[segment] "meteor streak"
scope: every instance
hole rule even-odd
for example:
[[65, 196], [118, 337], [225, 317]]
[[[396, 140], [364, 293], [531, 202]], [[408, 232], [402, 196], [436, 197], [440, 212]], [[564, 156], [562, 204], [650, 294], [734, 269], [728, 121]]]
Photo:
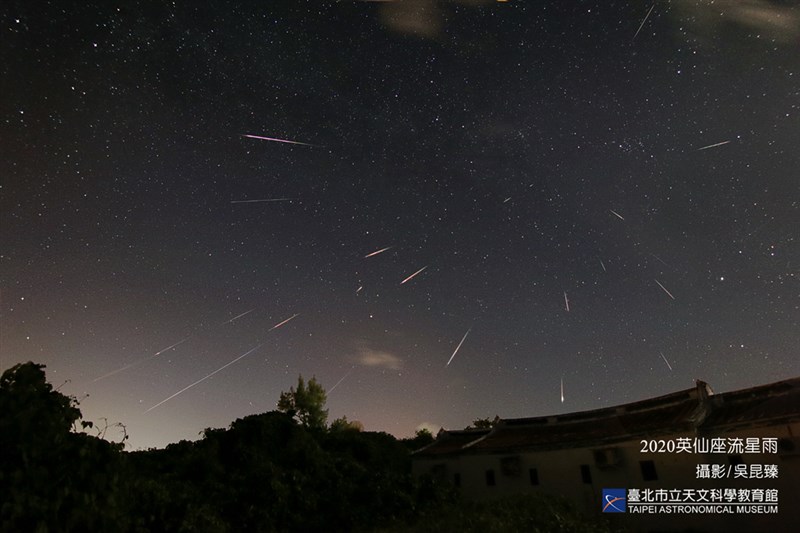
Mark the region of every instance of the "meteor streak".
[[364, 256], [364, 258], [367, 258], [380, 254], [393, 248], [394, 247], [390, 246], [385, 248], [384, 248], [370, 253]]
[[666, 266], [669, 267], [669, 265], [659, 257], [656, 255], [652, 253], [650, 255], [657, 259], [659, 261]]
[[189, 336], [176, 343], [165, 348], [151, 355], [144, 357], [139, 360], [124, 366], [120, 368], [94, 379], [92, 382], [97, 382], [112, 376], [139, 365], [144, 362], [156, 357], [165, 352], [176, 347], [181, 344], [187, 341], [192, 336]]
[[230, 323], [231, 323], [240, 318], [250, 313], [256, 309], [254, 308], [234, 317], [227, 321], [219, 325], [222, 325]]
[[155, 409], [161, 405], [174, 398], [191, 388], [195, 386], [242, 359], [243, 358], [264, 345], [260, 344], [234, 359], [206, 376], [184, 388], [153, 406], [145, 411], [145, 414]]
[[178, 346], [179, 345], [187, 341], [190, 337], [187, 337], [174, 344], [155, 353], [152, 357], [154, 357], [160, 355], [160, 354]]
[[230, 202], [231, 204], [248, 203], [274, 202], [291, 201], [297, 200], [297, 198], [280, 197], [282, 198], [255, 199], [249, 200], [234, 200]]
[[99, 377], [94, 379], [92, 382], [97, 382], [117, 374], [135, 366], [151, 358], [153, 356], [149, 356], [145, 358], [133, 363], [124, 366], [120, 368]]
[[271, 331], [276, 329], [282, 326], [298, 316], [299, 316], [299, 313], [297, 313], [292, 316], [275, 325], [267, 331]]
[[620, 214], [613, 210], [610, 210], [611, 214], [612, 213], [620, 219], [624, 221], [625, 220]]
[[449, 365], [464, 342], [471, 330], [471, 328], [470, 327], [459, 343], [448, 361], [445, 367], [449, 366]]
[[662, 358], [667, 365], [670, 371], [672, 371], [673, 370], [670, 364], [662, 352], [659, 352]]
[[636, 32], [631, 41], [633, 41], [638, 35], [655, 6], [655, 4], [653, 4], [640, 25]]
[[415, 277], [427, 268], [427, 265], [425, 266], [409, 276], [400, 283], [401, 285], [409, 281]]
[[354, 368], [355, 367], [351, 367], [351, 368], [334, 386], [329, 390], [327, 394], [330, 395], [338, 386], [340, 384], [353, 372]]
[[243, 137], [274, 142], [278, 142], [298, 145], [313, 146], [319, 146], [313, 144], [283, 139], [260, 136], [248, 134], [242, 134]]
[[569, 304], [569, 302], [566, 291], [565, 293], [564, 291], [564, 298], [566, 310], [568, 312], [570, 311]]
[[671, 299], [675, 300], [675, 297], [656, 279], [655, 281], [661, 288]]
[[564, 403], [565, 398], [564, 395], [564, 389], [563, 376], [561, 379], [561, 394], [560, 399], [561, 397], [561, 403]]
[[602, 268], [604, 272], [607, 272], [606, 268], [602, 260], [600, 260], [600, 263]]
[[702, 147], [697, 149], [697, 151], [700, 151], [720, 146], [725, 145], [731, 142], [730, 140], [722, 142], [721, 142]]

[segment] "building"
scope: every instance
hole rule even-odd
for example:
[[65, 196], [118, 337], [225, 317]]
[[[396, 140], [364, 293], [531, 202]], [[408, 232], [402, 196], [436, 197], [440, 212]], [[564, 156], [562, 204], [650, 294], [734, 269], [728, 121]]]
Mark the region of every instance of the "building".
[[416, 476], [429, 474], [453, 483], [466, 499], [481, 500], [528, 492], [547, 492], [568, 498], [581, 512], [600, 516], [608, 500], [602, 489], [624, 488], [627, 502], [626, 514], [607, 514], [607, 518], [638, 531], [688, 531], [800, 531], [800, 377], [767, 385], [715, 395], [709, 385], [699, 380], [691, 389], [620, 406], [562, 415], [515, 419], [496, 419], [493, 429], [451, 431], [441, 430], [433, 443], [413, 453], [413, 471]]

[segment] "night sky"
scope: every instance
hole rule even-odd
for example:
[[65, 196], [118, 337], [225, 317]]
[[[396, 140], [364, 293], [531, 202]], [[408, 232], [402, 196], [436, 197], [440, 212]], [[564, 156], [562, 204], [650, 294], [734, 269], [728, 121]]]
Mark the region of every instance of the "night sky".
[[476, 418], [537, 416], [605, 407], [690, 388], [699, 377], [719, 393], [800, 376], [800, 9], [793, 3], [762, 0], [624, 2], [418, 1], [396, 2], [104, 2], [87, 4], [11, 1], [0, 6], [0, 371], [29, 360], [45, 364], [52, 385], [79, 399], [85, 419], [126, 425], [131, 449], [166, 445], [245, 416], [274, 409], [281, 392], [314, 375], [328, 391], [329, 420], [345, 415], [370, 429], [410, 437], [418, 427], [461, 429]]

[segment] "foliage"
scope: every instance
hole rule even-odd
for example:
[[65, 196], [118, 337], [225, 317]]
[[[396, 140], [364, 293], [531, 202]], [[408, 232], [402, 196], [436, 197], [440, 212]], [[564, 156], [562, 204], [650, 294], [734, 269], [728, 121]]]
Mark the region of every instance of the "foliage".
[[473, 421], [471, 425], [470, 425], [465, 428], [466, 430], [475, 429], [490, 429], [494, 427], [497, 423], [499, 419], [496, 417], [493, 419], [488, 417], [484, 418], [479, 418]]
[[54, 390], [45, 378], [44, 365], [29, 363], [16, 365], [4, 372], [0, 380], [0, 531], [74, 530], [103, 530], [118, 523], [122, 514], [120, 493], [117, 489], [121, 444], [112, 444], [88, 435], [74, 432], [81, 418], [77, 401]]
[[326, 425], [328, 410], [324, 409], [327, 398], [324, 388], [317, 382], [315, 377], [311, 378], [306, 385], [301, 374], [298, 379], [297, 389], [291, 387], [289, 392], [281, 392], [280, 398], [277, 405], [279, 411], [287, 413], [296, 418], [307, 428], [316, 429], [324, 429]]
[[403, 439], [402, 443], [412, 452], [420, 449], [432, 443], [435, 439], [432, 433], [426, 428], [423, 428], [416, 431], [415, 436], [412, 438]]
[[349, 421], [345, 415], [340, 418], [338, 418], [332, 422], [328, 430], [332, 432], [345, 431], [363, 431], [364, 429], [363, 424], [358, 421]]
[[434, 440], [430, 432], [421, 429], [414, 438], [400, 441], [385, 433], [362, 431], [358, 424], [341, 417], [325, 432], [324, 390], [313, 379], [306, 384], [300, 376], [297, 389], [281, 395], [284, 412], [275, 411], [237, 419], [226, 429], [207, 429], [198, 442], [181, 441], [162, 449], [125, 453], [122, 446], [76, 431], [82, 418], [76, 401], [55, 391], [45, 378], [42, 365], [29, 363], [9, 369], [0, 379], [0, 531], [117, 531], [121, 532], [244, 531], [415, 531], [455, 530], [476, 531], [606, 531], [587, 523], [557, 500], [523, 499], [482, 504], [459, 503], [454, 486], [429, 477], [412, 478], [410, 452]]

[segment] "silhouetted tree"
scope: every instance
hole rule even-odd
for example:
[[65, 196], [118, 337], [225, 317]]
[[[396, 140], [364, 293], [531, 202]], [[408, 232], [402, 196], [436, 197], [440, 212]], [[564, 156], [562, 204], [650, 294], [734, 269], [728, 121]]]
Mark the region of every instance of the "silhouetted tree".
[[341, 431], [363, 431], [364, 428], [362, 423], [358, 421], [349, 421], [345, 415], [340, 418], [338, 418], [332, 422], [328, 430], [332, 432]]
[[303, 426], [313, 429], [325, 429], [327, 420], [328, 411], [325, 407], [327, 397], [324, 389], [313, 376], [306, 384], [301, 374], [298, 379], [297, 389], [292, 387], [289, 392], [281, 392], [280, 398], [277, 405], [279, 411], [285, 412], [296, 418]]
[[431, 432], [427, 428], [423, 428], [416, 431], [414, 438], [406, 438], [401, 441], [407, 448], [410, 451], [416, 451], [433, 442], [435, 438]]
[[468, 426], [464, 429], [490, 429], [494, 427], [497, 423], [499, 419], [497, 416], [494, 420], [487, 417], [485, 418], [480, 418], [473, 421], [471, 425]]
[[[125, 529], [123, 505], [125, 501], [120, 497], [118, 469], [122, 444], [113, 444], [77, 431], [81, 415], [75, 399], [55, 391], [45, 378], [44, 365], [29, 362], [9, 368], [0, 378], [0, 531], [100, 531]], [[80, 422], [83, 429], [91, 425], [87, 422]]]

